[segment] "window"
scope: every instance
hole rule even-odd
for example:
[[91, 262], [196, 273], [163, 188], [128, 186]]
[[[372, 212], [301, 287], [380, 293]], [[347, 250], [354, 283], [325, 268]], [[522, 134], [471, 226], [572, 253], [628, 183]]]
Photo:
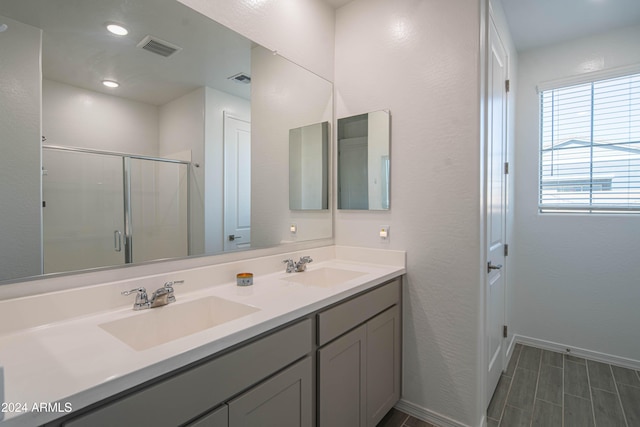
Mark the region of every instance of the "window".
[[542, 91], [540, 95], [540, 157], [539, 208], [541, 212], [629, 212], [640, 211], [640, 74], [626, 76]]

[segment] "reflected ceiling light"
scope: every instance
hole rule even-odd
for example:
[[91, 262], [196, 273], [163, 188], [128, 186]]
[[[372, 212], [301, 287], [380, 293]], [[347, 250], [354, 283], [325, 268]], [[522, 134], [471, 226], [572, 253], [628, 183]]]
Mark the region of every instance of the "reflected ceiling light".
[[119, 83], [115, 81], [111, 80], [103, 80], [102, 83], [105, 86], [111, 88], [115, 88], [119, 87]]
[[3, 23], [1, 23], [0, 26], [0, 32], [3, 32], [7, 30], [8, 29], [8, 25]]
[[111, 23], [110, 23], [106, 25], [107, 30], [113, 34], [120, 36], [123, 36], [128, 34], [128, 30], [124, 27], [120, 25]]

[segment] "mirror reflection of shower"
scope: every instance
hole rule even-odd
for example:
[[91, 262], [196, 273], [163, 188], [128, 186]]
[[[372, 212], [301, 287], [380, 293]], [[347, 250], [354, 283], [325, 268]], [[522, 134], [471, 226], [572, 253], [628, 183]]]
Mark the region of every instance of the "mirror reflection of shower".
[[117, 265], [166, 258], [189, 256], [189, 179], [191, 162], [185, 161], [78, 148], [43, 145], [42, 155], [43, 173], [42, 181], [43, 203], [43, 271], [49, 273]]

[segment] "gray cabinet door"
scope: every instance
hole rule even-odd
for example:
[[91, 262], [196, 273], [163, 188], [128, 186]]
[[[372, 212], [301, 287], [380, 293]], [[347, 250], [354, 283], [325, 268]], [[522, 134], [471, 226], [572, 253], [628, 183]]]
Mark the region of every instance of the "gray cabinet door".
[[366, 401], [367, 427], [375, 427], [378, 423], [400, 398], [401, 376], [401, 319], [399, 306], [396, 305], [367, 322], [366, 341]]
[[366, 347], [366, 326], [363, 325], [342, 336], [318, 351], [318, 415], [318, 427], [365, 427], [366, 422], [364, 398], [366, 383], [365, 365]]
[[312, 397], [312, 377], [313, 373], [311, 357], [308, 356], [299, 362], [260, 384], [228, 403], [229, 411], [229, 427], [307, 427], [312, 425], [313, 414]]
[[228, 405], [223, 405], [217, 409], [205, 415], [193, 422], [189, 424], [185, 427], [228, 427]]

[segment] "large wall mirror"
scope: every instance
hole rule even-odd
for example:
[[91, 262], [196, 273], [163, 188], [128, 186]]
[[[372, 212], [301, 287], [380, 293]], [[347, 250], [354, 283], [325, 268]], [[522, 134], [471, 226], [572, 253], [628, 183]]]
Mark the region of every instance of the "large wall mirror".
[[[0, 185], [0, 284], [35, 276], [248, 249], [270, 247], [296, 241], [332, 238], [331, 212], [293, 212], [289, 209], [288, 186], [289, 130], [313, 123], [333, 120], [332, 84], [176, 1], [169, 0], [0, 0], [0, 133], [2, 179]], [[299, 232], [291, 236], [290, 222], [296, 222]], [[112, 28], [118, 35], [106, 29], [112, 23], [124, 28]]]
[[365, 114], [338, 119], [338, 209], [353, 210], [388, 210], [390, 206], [390, 113], [382, 110]]

